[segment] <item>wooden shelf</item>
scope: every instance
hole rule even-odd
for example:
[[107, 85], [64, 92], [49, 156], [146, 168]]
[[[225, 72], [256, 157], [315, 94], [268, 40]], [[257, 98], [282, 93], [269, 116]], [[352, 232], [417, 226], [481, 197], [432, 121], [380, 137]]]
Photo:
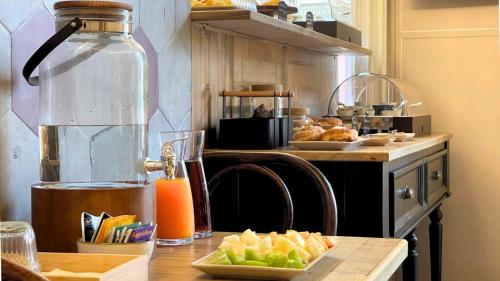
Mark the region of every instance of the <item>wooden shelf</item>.
[[287, 44], [296, 47], [303, 48], [331, 55], [371, 55], [372, 51], [357, 45], [332, 37], [310, 30], [294, 24], [278, 20], [269, 16], [247, 10], [213, 10], [209, 11], [191, 11], [191, 21], [197, 23], [245, 35], [272, 41], [283, 44]]

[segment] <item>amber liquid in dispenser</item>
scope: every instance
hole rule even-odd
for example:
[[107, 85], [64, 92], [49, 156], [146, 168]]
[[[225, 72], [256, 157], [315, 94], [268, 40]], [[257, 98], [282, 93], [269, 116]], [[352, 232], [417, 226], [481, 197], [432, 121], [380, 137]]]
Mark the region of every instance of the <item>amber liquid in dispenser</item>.
[[210, 209], [209, 202], [205, 199], [209, 196], [207, 190], [203, 167], [202, 163], [198, 161], [192, 161], [186, 160], [185, 163], [190, 182], [195, 216], [195, 238], [205, 238], [203, 237], [199, 237], [199, 233], [204, 233], [211, 230], [211, 226]]

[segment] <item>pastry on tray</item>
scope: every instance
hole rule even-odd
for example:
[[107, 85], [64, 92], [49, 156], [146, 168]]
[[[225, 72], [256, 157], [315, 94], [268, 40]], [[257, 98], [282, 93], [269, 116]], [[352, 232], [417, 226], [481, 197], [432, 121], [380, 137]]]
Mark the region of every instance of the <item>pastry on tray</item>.
[[295, 132], [293, 136], [293, 141], [327, 141], [348, 142], [352, 142], [358, 140], [358, 132], [355, 130], [351, 130], [344, 127], [339, 126], [326, 130], [325, 130], [319, 126], [313, 126], [311, 127], [302, 129]]
[[313, 121], [313, 124], [316, 126], [326, 127], [329, 128], [337, 126], [341, 126], [343, 124], [341, 119], [334, 117], [323, 117], [325, 118], [318, 119]]
[[233, 6], [232, 1], [228, 0], [191, 0], [191, 7], [200, 7], [219, 6]]
[[338, 126], [331, 129], [327, 130], [321, 135], [320, 139], [323, 141], [339, 141], [352, 142], [357, 140], [358, 134], [356, 130], [350, 130], [344, 127], [342, 127]]
[[298, 141], [315, 141], [319, 140], [321, 136], [325, 131], [324, 129], [318, 126], [314, 126], [309, 128], [295, 132], [293, 136], [293, 140]]

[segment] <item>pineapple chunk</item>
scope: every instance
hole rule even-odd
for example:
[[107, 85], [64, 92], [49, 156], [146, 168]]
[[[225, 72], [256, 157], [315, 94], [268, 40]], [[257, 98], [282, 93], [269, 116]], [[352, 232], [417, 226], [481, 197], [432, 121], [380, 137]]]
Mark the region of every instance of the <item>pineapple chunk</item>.
[[305, 248], [312, 256], [315, 259], [319, 256], [324, 252], [322, 245], [315, 239], [313, 237], [309, 237], [305, 242]]
[[245, 250], [247, 247], [247, 245], [245, 243], [241, 242], [231, 242], [231, 249], [235, 254], [236, 256], [240, 256], [244, 257], [245, 255]]
[[261, 255], [264, 255], [272, 251], [272, 246], [273, 248], [271, 237], [269, 236], [267, 236], [263, 238], [258, 242], [258, 250]]
[[276, 233], [278, 232], [270, 232], [270, 234], [268, 235], [271, 239], [272, 240], [272, 244], [274, 245], [276, 241], [276, 238], [280, 236]]
[[240, 237], [240, 241], [245, 243], [248, 245], [255, 245], [258, 243], [259, 239], [259, 238], [253, 230], [252, 232], [249, 228], [242, 233]]
[[298, 246], [303, 247], [305, 246], [305, 242], [301, 235], [296, 231], [292, 230], [287, 230], [286, 235], [285, 233], [286, 238], [287, 238], [297, 244]]
[[324, 251], [328, 250], [328, 245], [324, 242], [322, 238], [321, 233], [317, 232], [318, 233], [312, 233], [311, 236], [318, 241], [318, 242], [322, 247]]
[[277, 251], [287, 254], [291, 251], [297, 247], [297, 245], [292, 241], [282, 236], [278, 236], [275, 241], [274, 247], [273, 247], [275, 251]]
[[310, 262], [312, 259], [312, 255], [303, 248], [299, 247], [298, 247], [295, 249], [297, 253], [302, 259], [306, 264]]
[[223, 241], [230, 242], [228, 243], [235, 242], [240, 242], [240, 237], [238, 235], [234, 234], [235, 235], [230, 235], [223, 238]]
[[303, 231], [305, 232], [299, 232], [299, 233], [304, 240], [309, 238], [310, 237], [310, 233], [307, 231]]
[[232, 246], [231, 247], [231, 242], [225, 241], [224, 241], [219, 245], [218, 249], [230, 250]]

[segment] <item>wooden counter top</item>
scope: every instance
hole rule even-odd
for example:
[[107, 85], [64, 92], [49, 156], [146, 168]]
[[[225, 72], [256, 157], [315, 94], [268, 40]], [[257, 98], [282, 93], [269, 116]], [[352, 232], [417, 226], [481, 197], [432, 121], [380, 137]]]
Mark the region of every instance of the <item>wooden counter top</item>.
[[[422, 150], [447, 141], [452, 138], [452, 134], [448, 133], [431, 133], [433, 134], [416, 137], [412, 140], [407, 142], [398, 142], [385, 146], [362, 146], [355, 150], [351, 151], [320, 151], [302, 150], [292, 147], [288, 147], [277, 149], [271, 151], [287, 153], [294, 155], [310, 161], [356, 161], [379, 162], [385, 162], [394, 160]], [[271, 150], [231, 150], [207, 149], [206, 152], [218, 152], [222, 151], [229, 152], [268, 152]]]
[[[355, 237], [337, 237], [338, 243], [337, 248], [315, 265], [309, 274], [297, 278], [297, 280], [332, 280], [339, 281], [388, 280], [407, 256], [408, 248], [406, 240], [396, 239]], [[212, 238], [195, 240], [193, 245], [156, 248], [156, 256], [149, 262], [149, 280], [159, 281], [164, 280], [174, 280], [178, 281], [189, 280], [218, 280], [191, 267], [191, 263], [215, 250], [221, 241], [222, 237], [231, 233], [215, 233]]]

